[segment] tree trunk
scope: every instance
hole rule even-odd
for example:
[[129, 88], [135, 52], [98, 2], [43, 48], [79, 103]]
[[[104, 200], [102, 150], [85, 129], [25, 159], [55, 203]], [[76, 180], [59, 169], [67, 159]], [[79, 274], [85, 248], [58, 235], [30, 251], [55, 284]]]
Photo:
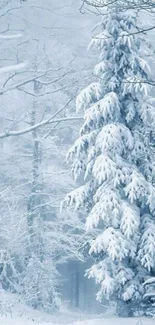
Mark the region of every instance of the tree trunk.
[[79, 279], [80, 281], [79, 277], [80, 279], [79, 275], [79, 271], [77, 268], [75, 275], [75, 307], [78, 308], [79, 308]]
[[73, 309], [74, 305], [74, 274], [72, 271], [71, 276], [71, 285], [70, 289], [71, 289], [70, 295], [71, 301], [71, 306]]
[[83, 310], [85, 313], [87, 305], [87, 303], [86, 305], [87, 299], [87, 284], [85, 278], [83, 280]]
[[[35, 241], [34, 221], [35, 219], [40, 217], [40, 211], [39, 206], [41, 203], [40, 199], [41, 183], [40, 179], [41, 177], [40, 173], [41, 155], [40, 141], [38, 139], [38, 133], [37, 129], [32, 132], [33, 144], [33, 151], [32, 172], [32, 180], [31, 191], [28, 203], [28, 228], [30, 236], [30, 240], [32, 247], [34, 247]], [[36, 122], [37, 103], [35, 98], [33, 105], [31, 116], [31, 126], [33, 126]], [[35, 82], [34, 80], [34, 93], [38, 93], [39, 91], [39, 85], [36, 80]]]

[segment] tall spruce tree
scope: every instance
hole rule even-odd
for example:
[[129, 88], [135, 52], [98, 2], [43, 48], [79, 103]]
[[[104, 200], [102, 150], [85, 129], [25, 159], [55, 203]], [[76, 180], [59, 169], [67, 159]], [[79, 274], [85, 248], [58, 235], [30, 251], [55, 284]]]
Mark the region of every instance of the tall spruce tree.
[[109, 13], [98, 26], [101, 30], [99, 34], [92, 39], [90, 47], [96, 46], [100, 53], [98, 63], [93, 70], [97, 80], [81, 91], [76, 100], [76, 111], [84, 110], [84, 123], [80, 131], [80, 136], [68, 153], [68, 159], [72, 161], [72, 171], [76, 180], [79, 176], [84, 175], [85, 184], [67, 195], [65, 202], [68, 206], [73, 204], [76, 209], [85, 208], [87, 212], [86, 225], [87, 232], [96, 229], [96, 237], [91, 240], [89, 254], [98, 257], [94, 264], [88, 271], [88, 276], [95, 278], [96, 282], [100, 284], [100, 290], [97, 295], [97, 299], [102, 300], [103, 296], [120, 301], [124, 311], [123, 300], [127, 308], [127, 314], [131, 313], [131, 302], [138, 301], [138, 306], [144, 292], [142, 284], [146, 275], [153, 271], [155, 264], [155, 222], [154, 218], [155, 206], [154, 198], [155, 189], [153, 185], [154, 179], [154, 148], [152, 144], [153, 138], [151, 127], [153, 121], [154, 99], [149, 96], [150, 88], [149, 81], [151, 77], [150, 68], [144, 58], [144, 49], [146, 45], [136, 32], [137, 28], [137, 18], [118, 13]]

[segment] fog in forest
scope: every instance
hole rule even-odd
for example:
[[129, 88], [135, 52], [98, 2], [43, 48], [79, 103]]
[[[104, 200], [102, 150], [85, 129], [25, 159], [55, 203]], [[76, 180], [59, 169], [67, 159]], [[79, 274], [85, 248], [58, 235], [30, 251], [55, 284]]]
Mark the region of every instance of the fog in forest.
[[0, 58], [0, 243], [0, 315], [0, 325], [11, 325], [7, 315], [11, 314], [17, 325], [28, 325], [35, 322], [43, 324], [47, 321], [70, 324], [75, 321], [100, 320], [107, 317], [127, 317], [130, 325], [135, 317], [145, 325], [149, 325], [147, 317], [155, 315], [155, 208], [154, 202], [155, 184], [155, 132], [155, 75], [154, 71], [155, 53], [155, 5], [153, 0], [111, 1], [107, 0], [0, 0], [0, 39], [1, 43]]

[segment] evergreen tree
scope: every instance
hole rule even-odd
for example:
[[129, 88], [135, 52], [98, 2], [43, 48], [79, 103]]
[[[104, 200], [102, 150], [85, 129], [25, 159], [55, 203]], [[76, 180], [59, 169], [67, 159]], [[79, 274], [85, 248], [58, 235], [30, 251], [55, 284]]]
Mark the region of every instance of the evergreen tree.
[[85, 184], [74, 191], [68, 194], [65, 201], [67, 205], [74, 205], [76, 209], [85, 208], [88, 214], [86, 221], [86, 231], [96, 230], [96, 234], [90, 244], [89, 255], [97, 256], [95, 264], [88, 271], [88, 276], [95, 278], [96, 282], [100, 284], [100, 290], [97, 295], [97, 300], [102, 300], [103, 296], [120, 301], [124, 301], [126, 306], [136, 305], [134, 301], [141, 301], [143, 293], [142, 283], [146, 274], [151, 272], [155, 265], [155, 230], [154, 211], [155, 207], [154, 198], [154, 149], [152, 145], [153, 137], [151, 130], [153, 119], [154, 101], [149, 95], [150, 88], [149, 83], [151, 73], [149, 66], [143, 58], [145, 43], [135, 32], [138, 28], [136, 18], [124, 14], [112, 13], [105, 16], [103, 21], [96, 28], [100, 27], [101, 31], [91, 42], [90, 47], [95, 46], [100, 51], [99, 61], [94, 70], [97, 81], [91, 84], [78, 95], [76, 102], [77, 111], [84, 110], [84, 123], [80, 131], [80, 136], [68, 153], [68, 159], [72, 161], [72, 171], [75, 178], [84, 175]]
[[145, 293], [143, 297], [143, 304], [146, 316], [154, 316], [155, 314], [155, 277], [151, 277], [147, 279], [144, 284]]

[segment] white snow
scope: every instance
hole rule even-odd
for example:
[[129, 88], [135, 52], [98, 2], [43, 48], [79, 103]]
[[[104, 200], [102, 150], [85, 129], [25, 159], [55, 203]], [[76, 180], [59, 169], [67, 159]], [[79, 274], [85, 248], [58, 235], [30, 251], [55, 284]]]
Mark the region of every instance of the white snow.
[[114, 318], [109, 311], [104, 315], [106, 316], [101, 315], [85, 314], [86, 313], [68, 311], [65, 307], [59, 312], [54, 315], [50, 315], [33, 309], [28, 307], [21, 302], [18, 296], [4, 292], [3, 290], [0, 290], [0, 325], [34, 325], [38, 324], [43, 325], [100, 325], [155, 325], [155, 319], [147, 318], [131, 318], [133, 319], [125, 318]]
[[149, 279], [145, 281], [144, 286], [147, 285], [155, 283], [155, 277], [153, 277], [149, 278]]
[[[131, 318], [133, 319], [127, 318], [128, 319], [120, 318], [119, 319], [115, 318], [106, 319], [103, 318], [101, 319], [94, 319], [81, 321], [81, 320], [76, 321], [71, 323], [66, 323], [69, 325], [117, 325], [154, 325], [154, 320], [152, 319], [140, 318], [142, 319], [136, 318]], [[49, 321], [43, 322], [39, 320], [36, 320], [32, 318], [20, 317], [16, 317], [15, 319], [12, 315], [12, 318], [7, 316], [8, 317], [5, 316], [1, 317], [0, 318], [0, 324], [3, 325], [30, 325], [34, 324], [47, 325], [62, 324], [64, 323], [59, 323], [59, 316], [56, 321], [56, 319], [50, 320], [50, 316], [49, 319]]]
[[137, 325], [153, 325], [155, 324], [155, 320], [151, 319], [139, 318], [131, 318], [133, 319], [127, 318], [107, 318], [108, 319], [104, 318], [100, 319], [94, 319], [85, 321], [75, 322], [74, 321], [74, 325]]

